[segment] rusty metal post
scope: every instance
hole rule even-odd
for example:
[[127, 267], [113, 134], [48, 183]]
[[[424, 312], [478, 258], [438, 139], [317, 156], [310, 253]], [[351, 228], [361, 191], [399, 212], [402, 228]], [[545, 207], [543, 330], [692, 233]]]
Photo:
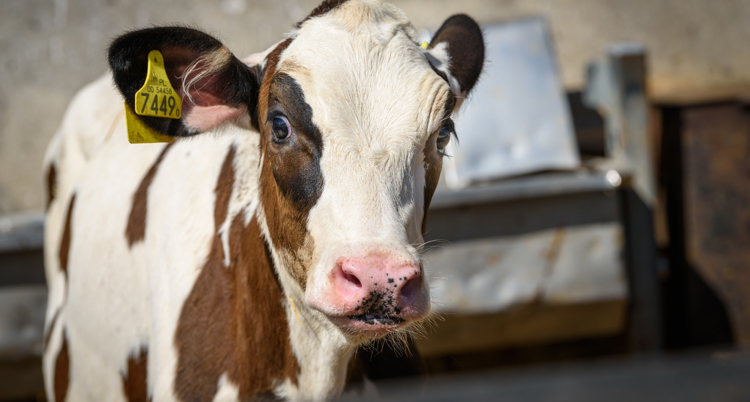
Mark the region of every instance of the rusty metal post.
[[[729, 101], [728, 102], [682, 108], [681, 118], [682, 194], [684, 229], [684, 255], [686, 266], [696, 271], [725, 306], [730, 320], [735, 343], [742, 348], [750, 348], [750, 189], [748, 182], [750, 167], [750, 110], [745, 102]], [[694, 329], [692, 336], [697, 340], [708, 331], [718, 331], [717, 327], [709, 328], [699, 323], [706, 321], [699, 311], [687, 318]]]

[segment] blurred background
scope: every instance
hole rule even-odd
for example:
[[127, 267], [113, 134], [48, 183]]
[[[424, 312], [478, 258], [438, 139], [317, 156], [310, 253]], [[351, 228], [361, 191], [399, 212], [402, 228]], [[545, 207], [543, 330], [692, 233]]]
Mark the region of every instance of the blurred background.
[[[394, 0], [426, 38], [451, 14], [468, 13], [484, 27], [489, 58], [482, 78], [456, 121], [459, 138], [430, 211], [427, 239], [438, 241], [425, 258], [432, 273], [436, 308], [443, 319], [414, 344], [422, 359], [392, 356], [388, 352], [362, 351], [363, 368], [392, 399], [458, 399], [587, 400], [680, 397], [686, 400], [750, 400], [750, 359], [745, 352], [750, 344], [750, 133], [750, 2], [742, 0], [463, 0]], [[124, 30], [174, 23], [199, 27], [221, 39], [238, 57], [265, 50], [320, 3], [316, 1], [194, 0], [3, 0], [0, 4], [0, 400], [43, 400], [40, 362], [46, 294], [41, 250], [44, 200], [42, 157], [74, 93], [106, 72], [106, 46]], [[412, 374], [430, 373], [415, 394]]]

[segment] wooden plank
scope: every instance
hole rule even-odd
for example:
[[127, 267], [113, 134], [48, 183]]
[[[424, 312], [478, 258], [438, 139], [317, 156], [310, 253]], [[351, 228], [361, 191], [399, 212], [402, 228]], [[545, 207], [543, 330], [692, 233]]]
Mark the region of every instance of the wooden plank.
[[546, 305], [530, 304], [495, 314], [477, 314], [473, 315], [451, 314], [443, 314], [434, 331], [428, 331], [427, 337], [416, 341], [419, 352], [424, 357], [473, 352], [504, 347], [537, 345], [589, 337], [607, 336], [619, 333], [622, 329], [627, 309], [627, 300], [614, 300], [570, 305]]

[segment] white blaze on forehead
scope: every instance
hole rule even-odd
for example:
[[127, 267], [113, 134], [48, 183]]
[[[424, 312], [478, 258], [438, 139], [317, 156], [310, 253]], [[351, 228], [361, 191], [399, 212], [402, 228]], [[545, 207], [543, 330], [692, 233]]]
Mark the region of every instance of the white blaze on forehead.
[[424, 202], [425, 173], [423, 152], [425, 141], [440, 128], [450, 93], [449, 85], [434, 72], [416, 42], [416, 32], [404, 15], [391, 6], [357, 2], [347, 2], [324, 16], [308, 20], [296, 33], [295, 38], [281, 56], [278, 70], [292, 76], [300, 86], [313, 113], [313, 123], [319, 128], [323, 138], [323, 151], [320, 164], [324, 184], [322, 194], [309, 214], [308, 229], [316, 244], [315, 263], [330, 266], [344, 244], [353, 249], [369, 247], [399, 251], [402, 256], [419, 261], [412, 244], [420, 241]]

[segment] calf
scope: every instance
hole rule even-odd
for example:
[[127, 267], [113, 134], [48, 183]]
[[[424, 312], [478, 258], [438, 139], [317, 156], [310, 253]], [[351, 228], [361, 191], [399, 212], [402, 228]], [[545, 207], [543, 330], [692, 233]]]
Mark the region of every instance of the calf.
[[[476, 22], [461, 14], [447, 19], [425, 50], [418, 44], [416, 31], [402, 12], [392, 6], [369, 1], [326, 1], [279, 43], [242, 61], [210, 35], [184, 27], [151, 28], [128, 33], [116, 39], [108, 51], [112, 75], [98, 80], [76, 96], [45, 157], [49, 192], [45, 247], [49, 295], [43, 367], [48, 398], [52, 401], [113, 400], [239, 400], [270, 398], [313, 400], [335, 397], [344, 387], [348, 365], [357, 347], [380, 337], [407, 333], [430, 312], [429, 293], [420, 257], [427, 210], [439, 177], [444, 149], [454, 132], [450, 115], [476, 82], [482, 67], [485, 48]], [[170, 144], [128, 145], [123, 107], [133, 114], [136, 94], [146, 78], [148, 53], [154, 49], [162, 53], [168, 79], [183, 103], [179, 120], [139, 115], [137, 123], [176, 140]]]

